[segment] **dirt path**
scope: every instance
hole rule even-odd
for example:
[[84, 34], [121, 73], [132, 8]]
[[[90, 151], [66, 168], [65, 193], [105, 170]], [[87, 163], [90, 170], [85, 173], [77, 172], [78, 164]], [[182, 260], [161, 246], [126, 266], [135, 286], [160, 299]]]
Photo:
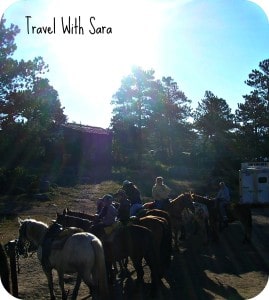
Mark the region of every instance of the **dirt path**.
[[[173, 253], [171, 265], [164, 278], [156, 299], [175, 300], [194, 300], [229, 299], [233, 300], [242, 299], [249, 299], [259, 294], [267, 283], [269, 272], [269, 209], [254, 209], [253, 214], [253, 244], [242, 244], [243, 232], [239, 223], [230, 224], [222, 233], [218, 244], [203, 245], [199, 234], [180, 243], [179, 251]], [[35, 253], [30, 257], [20, 259], [20, 266], [21, 270], [18, 276], [19, 290], [19, 298], [24, 299], [49, 299], [47, 281]], [[149, 299], [150, 281], [148, 269], [145, 265], [145, 283], [143, 287], [137, 287], [135, 280], [136, 275], [131, 265], [129, 265], [130, 277], [123, 280], [119, 278], [110, 291], [111, 299], [119, 300], [124, 299], [132, 300]], [[54, 216], [56, 211], [60, 211], [65, 207], [53, 202], [41, 207], [34, 207], [30, 210], [22, 212], [24, 217], [31, 216], [49, 222]], [[91, 196], [97, 192], [93, 190], [83, 192], [78, 195], [70, 208], [78, 210], [86, 210], [93, 213], [96, 205]], [[72, 290], [74, 283], [74, 277], [66, 275], [66, 289]], [[78, 299], [82, 299], [88, 296], [89, 292], [85, 285], [81, 286]], [[5, 232], [5, 222], [2, 222], [0, 234], [9, 235], [11, 240], [14, 236], [14, 232]], [[58, 285], [56, 273], [54, 279], [57, 299], [62, 298]], [[13, 228], [17, 227], [17, 218], [6, 221], [12, 224]], [[71, 203], [66, 200], [67, 205]]]

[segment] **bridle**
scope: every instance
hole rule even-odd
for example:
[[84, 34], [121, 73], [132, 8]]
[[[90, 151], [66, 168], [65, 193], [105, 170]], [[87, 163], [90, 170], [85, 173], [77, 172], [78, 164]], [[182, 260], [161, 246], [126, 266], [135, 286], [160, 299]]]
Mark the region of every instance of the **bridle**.
[[27, 222], [23, 222], [19, 229], [19, 234], [18, 243], [19, 247], [21, 247], [23, 251], [24, 256], [27, 257], [28, 255], [28, 250], [30, 246], [31, 243], [27, 237]]
[[28, 240], [27, 237], [27, 225], [26, 227], [27, 223], [25, 222], [24, 221], [20, 227], [19, 232], [19, 239]]

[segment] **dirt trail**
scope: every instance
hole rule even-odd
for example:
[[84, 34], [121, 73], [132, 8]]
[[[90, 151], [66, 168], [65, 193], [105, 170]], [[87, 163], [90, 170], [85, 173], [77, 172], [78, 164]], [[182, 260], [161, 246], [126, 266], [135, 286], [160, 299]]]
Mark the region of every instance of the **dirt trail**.
[[[191, 237], [186, 241], [180, 241], [179, 251], [173, 253], [171, 266], [162, 280], [162, 285], [155, 299], [199, 300], [226, 299], [236, 300], [241, 299], [249, 299], [259, 294], [264, 288], [268, 280], [269, 270], [269, 208], [265, 209], [256, 209], [252, 211], [253, 217], [253, 237], [252, 244], [242, 244], [243, 232], [239, 223], [230, 224], [222, 233], [218, 244], [202, 245], [201, 235]], [[35, 253], [31, 257], [19, 259], [21, 271], [18, 277], [20, 299], [49, 299], [47, 281]], [[136, 276], [131, 265], [129, 265], [130, 277], [123, 280], [119, 278], [110, 291], [111, 299], [119, 300], [124, 299], [132, 300], [151, 299], [149, 294], [150, 286], [149, 269], [145, 265], [145, 285], [137, 288], [135, 280]], [[56, 210], [60, 211], [64, 208], [52, 202], [43, 207], [37, 207], [24, 211], [22, 216], [33, 216], [38, 219], [49, 222], [54, 217]], [[70, 208], [83, 211], [94, 212], [95, 208], [95, 196], [98, 191], [92, 190], [78, 195]], [[78, 299], [82, 299], [88, 296], [89, 292], [86, 286], [82, 283]], [[74, 276], [66, 276], [66, 289], [72, 290], [74, 283]], [[62, 298], [58, 285], [56, 272], [54, 278], [57, 299]], [[17, 219], [10, 221], [16, 226]]]

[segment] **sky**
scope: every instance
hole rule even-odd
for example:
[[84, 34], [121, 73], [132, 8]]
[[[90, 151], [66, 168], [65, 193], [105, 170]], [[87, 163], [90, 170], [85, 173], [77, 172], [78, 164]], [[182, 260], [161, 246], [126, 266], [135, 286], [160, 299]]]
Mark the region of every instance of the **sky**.
[[[179, 87], [192, 102], [192, 108], [196, 108], [199, 101], [204, 98], [205, 91], [210, 90], [215, 96], [225, 99], [234, 113], [238, 103], [244, 102], [242, 95], [248, 94], [251, 90], [244, 82], [253, 69], [258, 69], [259, 62], [269, 58], [269, 5], [268, 0], [128, 0], [12, 0], [1, 0], [0, 12], [4, 14], [8, 25], [12, 23], [18, 25], [21, 31], [14, 40], [18, 47], [13, 58], [29, 60], [40, 55], [49, 66], [49, 71], [46, 75], [53, 87], [58, 91], [60, 100], [69, 121], [94, 126], [109, 127], [112, 109], [111, 102], [112, 97], [120, 87], [122, 78], [130, 73], [132, 66], [137, 65], [146, 70], [154, 69], [156, 79], [160, 79], [164, 76], [171, 76], [177, 83]], [[36, 32], [42, 27], [52, 27], [53, 34]], [[73, 33], [63, 33], [63, 25], [68, 26], [69, 18]], [[104, 28], [103, 33], [98, 33], [97, 28]], [[75, 25], [80, 25], [81, 29], [76, 31]]]

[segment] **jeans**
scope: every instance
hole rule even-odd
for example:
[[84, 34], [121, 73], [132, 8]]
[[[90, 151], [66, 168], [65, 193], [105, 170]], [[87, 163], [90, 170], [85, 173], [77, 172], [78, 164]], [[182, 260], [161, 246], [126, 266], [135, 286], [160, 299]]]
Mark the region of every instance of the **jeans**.
[[142, 208], [144, 206], [140, 203], [137, 203], [133, 204], [130, 208], [130, 216], [135, 216], [138, 210]]
[[216, 200], [216, 204], [218, 208], [219, 206], [219, 210], [222, 220], [227, 220], [226, 205], [230, 202], [222, 198], [217, 198]]

